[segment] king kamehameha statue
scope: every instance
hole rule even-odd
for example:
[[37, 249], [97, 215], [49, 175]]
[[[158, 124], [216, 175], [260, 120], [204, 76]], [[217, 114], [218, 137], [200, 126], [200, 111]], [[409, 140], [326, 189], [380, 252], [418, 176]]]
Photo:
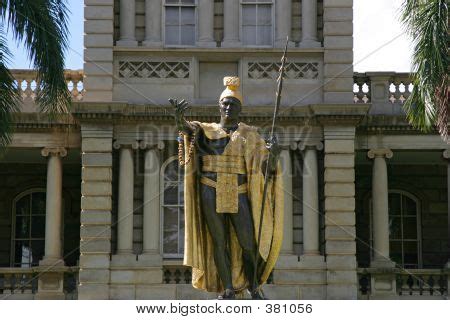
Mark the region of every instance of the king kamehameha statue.
[[267, 280], [277, 260], [282, 242], [283, 218], [283, 196], [281, 172], [278, 160], [280, 149], [275, 139], [264, 141], [255, 128], [238, 121], [243, 99], [239, 91], [240, 81], [238, 77], [224, 77], [225, 88], [219, 99], [220, 123], [206, 123], [185, 120], [184, 113], [188, 107], [187, 101], [169, 100], [174, 107], [177, 127], [180, 133], [179, 160], [181, 165], [185, 165], [184, 196], [185, 224], [185, 243], [184, 264], [192, 267], [192, 283], [195, 288], [215, 292], [223, 292], [218, 298], [227, 299], [234, 299], [236, 294], [248, 289], [253, 299], [264, 299], [263, 292], [259, 289]]

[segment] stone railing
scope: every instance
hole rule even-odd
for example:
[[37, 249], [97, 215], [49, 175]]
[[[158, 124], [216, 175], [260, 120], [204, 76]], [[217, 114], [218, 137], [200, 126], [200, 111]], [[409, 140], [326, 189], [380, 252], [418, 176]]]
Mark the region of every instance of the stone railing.
[[[20, 70], [16, 69], [11, 71], [13, 76], [16, 80], [20, 95], [22, 99], [22, 112], [35, 112], [36, 110], [35, 99], [37, 95], [38, 85], [36, 81], [36, 72], [32, 70]], [[82, 101], [84, 94], [84, 89], [83, 80], [84, 74], [82, 70], [66, 70], [64, 74], [67, 85], [72, 97], [73, 101]]]
[[354, 73], [354, 85], [353, 89], [354, 97], [354, 103], [371, 103], [372, 107], [369, 113], [376, 114], [402, 114], [403, 112], [401, 107], [411, 93], [412, 89], [410, 74], [406, 73], [382, 72], [369, 72], [365, 73]]
[[163, 282], [167, 284], [190, 284], [192, 279], [192, 269], [189, 267], [181, 265], [164, 265], [163, 270]]
[[[38, 287], [39, 277], [41, 270], [39, 267], [34, 268], [0, 268], [0, 300], [5, 299], [33, 299], [35, 294], [39, 291]], [[78, 267], [64, 267], [61, 272], [64, 274], [63, 287], [63, 291], [66, 299], [70, 300], [77, 299], [78, 273]]]
[[[413, 298], [418, 299], [422, 298], [431, 299], [444, 299], [448, 298], [448, 282], [449, 270], [445, 269], [412, 269], [406, 270], [396, 269], [392, 269], [391, 274], [395, 276], [395, 292], [398, 298]], [[364, 299], [370, 299], [372, 293], [371, 282], [372, 273], [370, 269], [358, 269], [359, 298]], [[389, 270], [377, 270], [385, 274], [389, 274]]]
[[[186, 266], [178, 264], [172, 265], [164, 265], [163, 270], [163, 282], [167, 284], [191, 284], [192, 276], [192, 269]], [[273, 273], [271, 273], [267, 281], [267, 284], [273, 284]]]

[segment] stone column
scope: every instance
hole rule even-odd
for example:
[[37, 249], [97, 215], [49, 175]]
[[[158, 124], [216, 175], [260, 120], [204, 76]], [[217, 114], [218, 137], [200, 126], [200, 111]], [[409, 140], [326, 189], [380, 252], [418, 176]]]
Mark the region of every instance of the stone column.
[[45, 237], [45, 254], [43, 258], [39, 263], [40, 267], [44, 269], [39, 273], [38, 286], [38, 292], [34, 299], [64, 299], [63, 284], [63, 270], [58, 268], [65, 266], [62, 255], [62, 239], [61, 235], [62, 225], [62, 174], [63, 174], [61, 158], [66, 156], [67, 152], [65, 148], [60, 147], [58, 148], [45, 148], [41, 150], [42, 156], [48, 157], [47, 166], [46, 206]]
[[[443, 151], [443, 156], [447, 161], [447, 193], [448, 213], [448, 236], [447, 247], [448, 261], [446, 267], [448, 269], [450, 269], [450, 149]], [[450, 277], [448, 277], [448, 281], [450, 285]]]
[[160, 171], [161, 167], [159, 155], [160, 151], [164, 148], [164, 143], [161, 142], [157, 145], [147, 145], [145, 142], [141, 142], [140, 147], [145, 150], [144, 175], [143, 222], [143, 255], [148, 255], [157, 256], [158, 262], [161, 258], [160, 253]]
[[[291, 35], [291, 22], [292, 0], [277, 0], [275, 3], [275, 21], [276, 25], [275, 34], [275, 47], [284, 47], [286, 42], [286, 38]], [[294, 44], [291, 41], [290, 44]]]
[[62, 163], [61, 158], [67, 156], [67, 150], [64, 148], [44, 148], [41, 152], [42, 156], [48, 157], [47, 168], [46, 204], [45, 246], [45, 255], [40, 264], [50, 265], [57, 264], [62, 265], [65, 263], [62, 259], [62, 239], [61, 235], [62, 223]]
[[284, 201], [284, 220], [283, 241], [281, 249], [280, 255], [293, 255], [293, 211], [292, 170], [291, 157], [289, 148], [284, 148], [281, 152], [280, 157], [280, 161], [282, 169], [283, 177]]
[[117, 254], [120, 255], [127, 255], [133, 253], [133, 223], [134, 201], [134, 166], [133, 153], [137, 146], [125, 145], [115, 142], [113, 147], [117, 149], [120, 148], [119, 173], [118, 206], [118, 231]]
[[198, 37], [197, 46], [202, 47], [216, 47], [216, 43], [214, 40], [214, 1], [208, 0], [198, 0]]
[[240, 20], [239, 6], [240, 6], [239, 0], [224, 0], [224, 38], [222, 43], [222, 47], [240, 47], [241, 45], [239, 36]]
[[368, 152], [368, 157], [374, 160], [372, 174], [372, 210], [373, 232], [373, 247], [374, 257], [371, 263], [371, 268], [382, 268], [383, 272], [375, 272], [371, 278], [371, 296], [375, 298], [378, 297], [391, 297], [396, 295], [396, 286], [394, 269], [395, 265], [389, 258], [389, 224], [388, 201], [388, 180], [386, 158], [392, 158], [393, 154], [390, 149], [373, 149]]
[[161, 21], [162, 13], [162, 2], [159, 0], [145, 0], [145, 39], [143, 45], [147, 47], [161, 47], [162, 45]]
[[372, 206], [373, 228], [373, 243], [374, 259], [371, 263], [371, 266], [376, 267], [380, 267], [393, 266], [393, 265], [389, 258], [389, 226], [388, 203], [388, 180], [386, 158], [392, 158], [393, 154], [391, 150], [387, 149], [373, 149], [368, 152], [368, 156], [370, 159], [374, 159], [372, 174]]
[[120, 39], [117, 43], [117, 46], [127, 46], [131, 47], [133, 46], [137, 46], [137, 42], [135, 36], [135, 18], [136, 14], [135, 5], [135, 0], [120, 0]]
[[143, 251], [130, 266], [133, 266], [134, 275], [135, 295], [135, 299], [142, 299], [161, 298], [161, 292], [165, 291], [163, 287], [163, 262], [160, 247], [160, 233], [161, 229], [160, 220], [160, 196], [161, 192], [160, 185], [160, 178], [161, 162], [160, 160], [161, 152], [164, 148], [164, 143], [161, 141], [156, 144], [140, 141], [140, 148], [145, 150], [144, 161], [143, 211]]
[[305, 48], [318, 47], [322, 46], [318, 40], [317, 35], [317, 0], [302, 0], [302, 39], [300, 43], [300, 47]]
[[303, 146], [300, 148], [304, 150], [303, 167], [302, 175], [303, 183], [303, 256], [320, 255], [319, 246], [319, 196], [318, 167], [317, 156], [317, 150], [322, 150], [324, 144], [320, 143], [316, 146]]

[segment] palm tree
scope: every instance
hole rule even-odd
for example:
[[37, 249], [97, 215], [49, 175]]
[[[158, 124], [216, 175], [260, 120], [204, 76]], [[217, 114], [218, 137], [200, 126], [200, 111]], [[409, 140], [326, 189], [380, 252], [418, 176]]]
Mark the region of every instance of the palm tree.
[[413, 41], [414, 46], [413, 57], [413, 74], [412, 79], [413, 89], [404, 106], [409, 122], [422, 130], [427, 131], [436, 126], [443, 139], [448, 142], [449, 98], [449, 78], [448, 25], [448, 9], [447, 0], [405, 0], [402, 9], [402, 21]]
[[23, 44], [34, 67], [37, 71], [37, 95], [36, 100], [42, 112], [46, 112], [52, 115], [59, 113], [67, 113], [70, 105], [70, 95], [64, 77], [64, 55], [68, 45], [67, 13], [66, 0], [0, 0], [0, 147], [4, 147], [11, 141], [13, 116], [19, 109], [18, 104], [19, 100], [18, 87], [7, 66], [8, 61], [12, 58], [6, 42], [5, 32], [10, 31], [16, 41]]

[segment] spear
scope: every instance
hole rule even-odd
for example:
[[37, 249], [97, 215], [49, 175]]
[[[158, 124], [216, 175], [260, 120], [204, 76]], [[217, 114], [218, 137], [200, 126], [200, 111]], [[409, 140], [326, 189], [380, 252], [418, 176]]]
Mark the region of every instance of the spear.
[[[259, 257], [259, 248], [261, 240], [261, 236], [262, 230], [264, 207], [267, 196], [267, 192], [268, 182], [271, 177], [268, 176], [272, 174], [269, 172], [269, 168], [271, 161], [271, 154], [269, 151], [268, 155], [265, 169], [263, 194], [258, 235], [257, 246], [254, 259], [255, 264], [254, 267], [254, 272], [253, 281], [258, 283], [257, 278], [257, 269]], [[283, 55], [281, 59], [281, 65], [279, 71], [279, 76], [277, 80], [278, 84], [276, 94], [276, 99], [274, 111], [273, 116], [271, 129], [268, 141], [273, 142], [274, 140], [274, 134], [276, 121], [281, 99], [281, 95], [283, 83], [283, 78], [285, 66], [287, 55], [287, 50], [289, 38], [287, 37]]]

